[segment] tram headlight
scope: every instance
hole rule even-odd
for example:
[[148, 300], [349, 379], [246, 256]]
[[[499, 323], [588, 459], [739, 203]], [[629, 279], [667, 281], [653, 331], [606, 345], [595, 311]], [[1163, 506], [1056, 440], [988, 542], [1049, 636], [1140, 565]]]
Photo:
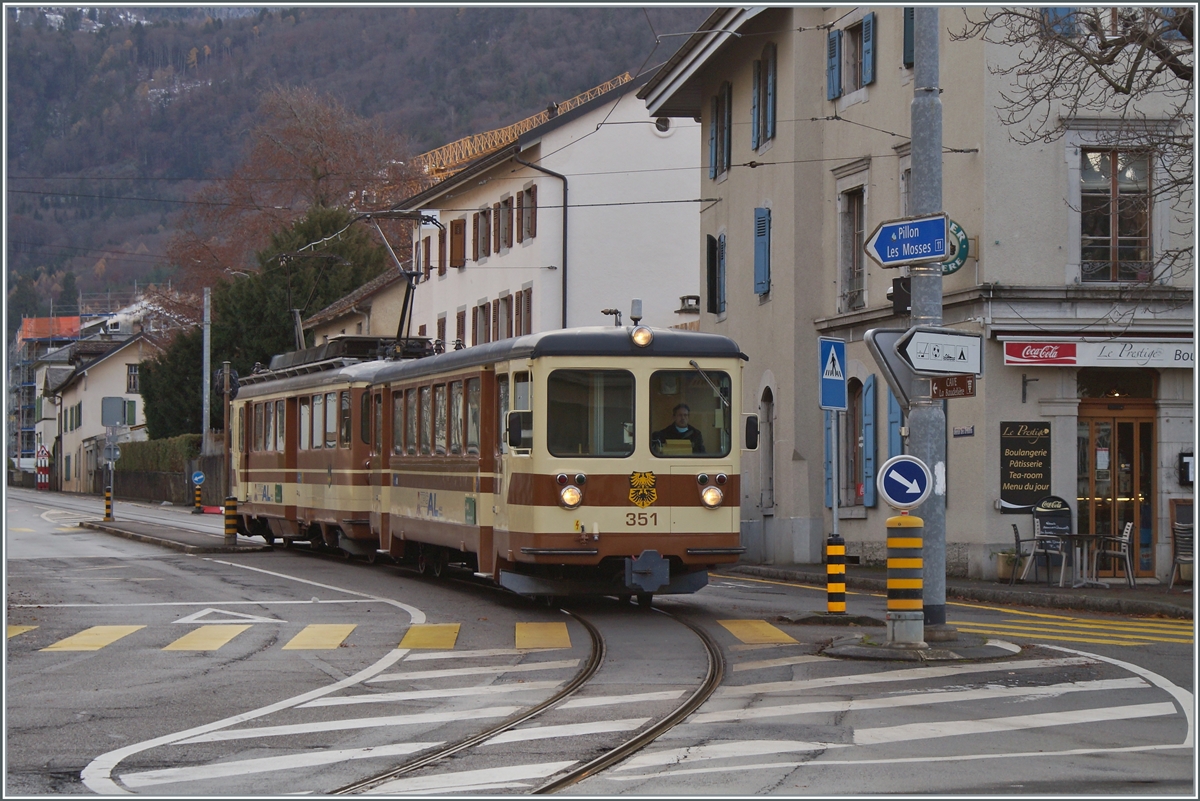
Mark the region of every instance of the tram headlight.
[[650, 345], [653, 339], [653, 334], [650, 328], [638, 325], [631, 331], [631, 338], [634, 344], [640, 347], [646, 347]]
[[723, 494], [722, 490], [715, 486], [706, 486], [701, 492], [701, 499], [702, 503], [706, 508], [715, 509], [721, 506], [723, 499]]
[[567, 485], [559, 491], [560, 503], [565, 509], [575, 509], [581, 504], [583, 495], [582, 490], [573, 485]]

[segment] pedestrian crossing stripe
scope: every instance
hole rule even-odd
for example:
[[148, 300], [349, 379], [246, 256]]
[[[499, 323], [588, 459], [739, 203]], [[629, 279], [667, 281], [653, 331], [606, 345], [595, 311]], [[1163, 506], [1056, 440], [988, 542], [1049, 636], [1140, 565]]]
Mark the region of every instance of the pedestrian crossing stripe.
[[764, 620], [718, 620], [717, 622], [744, 644], [796, 644], [796, 640], [781, 630]]
[[356, 627], [356, 624], [312, 624], [307, 626], [287, 643], [283, 646], [283, 650], [331, 650], [340, 647], [342, 643]]
[[218, 625], [202, 626], [181, 637], [162, 649], [166, 651], [210, 651], [217, 650], [250, 627], [248, 624], [238, 625]]
[[565, 622], [536, 623], [532, 622], [517, 622], [515, 632], [516, 649], [555, 649], [571, 647], [570, 637]]
[[411, 626], [397, 647], [404, 649], [440, 649], [445, 650], [452, 649], [456, 642], [460, 627], [458, 623], [450, 624], [418, 624]]
[[7, 625], [7, 638], [11, 638], [26, 632], [31, 631], [37, 628], [37, 626], [21, 625]]
[[144, 625], [125, 625], [123, 626], [94, 626], [57, 642], [40, 650], [45, 651], [97, 651], [114, 642], [145, 627]]

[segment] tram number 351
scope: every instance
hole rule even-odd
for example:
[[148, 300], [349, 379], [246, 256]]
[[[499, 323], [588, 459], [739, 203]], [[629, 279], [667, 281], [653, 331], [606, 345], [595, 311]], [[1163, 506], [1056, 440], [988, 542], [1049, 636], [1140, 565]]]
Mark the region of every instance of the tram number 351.
[[639, 526], [658, 525], [657, 513], [633, 513], [631, 512], [626, 514], [626, 526]]

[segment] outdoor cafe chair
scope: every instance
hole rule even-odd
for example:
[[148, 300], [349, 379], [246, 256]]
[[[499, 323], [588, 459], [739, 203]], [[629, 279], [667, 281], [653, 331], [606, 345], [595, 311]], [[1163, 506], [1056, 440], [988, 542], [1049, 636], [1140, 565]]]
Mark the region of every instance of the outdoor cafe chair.
[[1126, 581], [1131, 588], [1136, 586], [1133, 563], [1132, 542], [1133, 521], [1126, 523], [1122, 534], [1118, 536], [1098, 536], [1097, 541], [1097, 546], [1095, 554], [1095, 563], [1098, 567], [1100, 556], [1107, 556], [1123, 561]]
[[1194, 544], [1193, 533], [1193, 524], [1187, 523], [1175, 523], [1173, 527], [1173, 546], [1174, 554], [1172, 571], [1168, 587], [1168, 593], [1172, 588], [1177, 572], [1182, 576], [1181, 565], [1193, 565]]

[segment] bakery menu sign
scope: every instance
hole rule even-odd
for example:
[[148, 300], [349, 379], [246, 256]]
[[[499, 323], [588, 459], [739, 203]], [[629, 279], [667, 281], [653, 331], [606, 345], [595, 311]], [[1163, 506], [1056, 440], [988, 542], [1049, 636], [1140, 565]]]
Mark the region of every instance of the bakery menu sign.
[[1153, 340], [1128, 338], [1093, 342], [1071, 341], [1008, 340], [1004, 342], [1004, 364], [1011, 366], [1082, 366], [1115, 367], [1194, 368], [1194, 343], [1190, 340]]
[[1001, 513], [1029, 513], [1040, 500], [1050, 494], [1051, 459], [1050, 422], [1002, 422], [1000, 439], [1001, 457]]

